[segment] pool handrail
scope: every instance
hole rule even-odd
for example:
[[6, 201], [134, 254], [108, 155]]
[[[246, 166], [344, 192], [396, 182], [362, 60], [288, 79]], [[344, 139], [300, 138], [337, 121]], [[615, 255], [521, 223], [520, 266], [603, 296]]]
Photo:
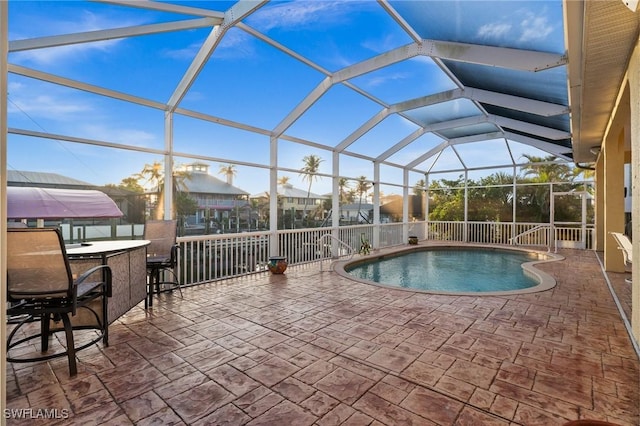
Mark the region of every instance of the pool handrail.
[[[322, 245], [323, 240], [326, 240], [327, 238], [336, 242], [349, 250], [349, 259], [353, 258], [356, 252], [356, 250], [348, 244], [336, 237], [331, 234], [327, 233], [318, 238], [316, 242], [320, 248], [320, 253], [324, 253]], [[323, 267], [323, 261], [322, 263], [323, 258], [321, 256], [320, 263], [320, 272], [324, 272]], [[329, 270], [331, 270], [331, 262], [330, 266]], [[334, 257], [332, 256], [330, 259]]]

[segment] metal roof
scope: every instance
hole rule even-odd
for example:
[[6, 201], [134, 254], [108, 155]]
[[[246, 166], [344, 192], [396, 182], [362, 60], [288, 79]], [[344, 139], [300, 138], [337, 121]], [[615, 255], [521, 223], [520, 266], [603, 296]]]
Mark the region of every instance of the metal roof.
[[89, 187], [94, 188], [93, 184], [54, 173], [29, 171], [9, 170], [7, 172], [7, 180], [8, 186], [31, 186], [50, 187], [67, 188], [78, 187], [85, 188]]
[[249, 193], [228, 183], [214, 177], [205, 173], [192, 172], [189, 176], [183, 183], [189, 193], [216, 194], [220, 194], [237, 196], [244, 195], [249, 195]]
[[[321, 23], [332, 14], [326, 2], [186, 2], [104, 1], [105, 10], [117, 10], [127, 17], [139, 12], [143, 24], [9, 40], [9, 74], [56, 84], [174, 114], [189, 120], [200, 120], [268, 138], [291, 142], [310, 150], [319, 149], [420, 173], [449, 169], [462, 170], [485, 166], [507, 166], [522, 163], [521, 154], [531, 147], [567, 160], [594, 161], [589, 148], [599, 143], [638, 33], [638, 17], [620, 1], [592, 2], [570, 1], [382, 1], [374, 2], [333, 2], [330, 7], [346, 9], [371, 21], [369, 30], [360, 35], [349, 31], [349, 26], [295, 26], [295, 20], [279, 21], [273, 17], [313, 3], [317, 5], [316, 22]], [[152, 78], [146, 73], [162, 71], [162, 63], [133, 62], [131, 74], [122, 77], [142, 79], [135, 92], [124, 93], [119, 86], [103, 87], [99, 69], [92, 65], [92, 72], [64, 75], [11, 62], [22, 52], [135, 37], [143, 50], [145, 37], [160, 37], [169, 46], [171, 34], [186, 31], [193, 34], [190, 46], [171, 46], [196, 51], [182, 74]], [[245, 72], [229, 81], [220, 80], [218, 71], [225, 66], [217, 51], [237, 37], [251, 37], [257, 49], [288, 58], [290, 65], [278, 69], [246, 60]], [[185, 158], [229, 161], [241, 165], [269, 167], [268, 150], [248, 156], [246, 151], [230, 159], [194, 140], [172, 140], [172, 152]], [[52, 135], [57, 139], [155, 153], [164, 149], [92, 139], [91, 135]], [[366, 45], [378, 22], [395, 23], [395, 28], [386, 34], [388, 43], [372, 47]], [[251, 101], [251, 90], [273, 90], [270, 104], [257, 104]], [[9, 128], [10, 134], [43, 137], [52, 136], [27, 126]], [[286, 79], [293, 74], [305, 82], [301, 89], [289, 90]], [[215, 95], [216, 102], [201, 104], [193, 92]], [[492, 164], [477, 164], [478, 152], [491, 152]], [[229, 108], [228, 100], [246, 99], [242, 109]], [[380, 137], [382, 129], [392, 130], [396, 138]], [[294, 39], [282, 37], [289, 31], [297, 31]], [[67, 3], [70, 12], [82, 2]], [[263, 112], [279, 113], [275, 121]], [[341, 62], [334, 59], [349, 49]]]
[[305, 190], [293, 187], [291, 184], [278, 185], [278, 195], [289, 198], [299, 198], [326, 199], [331, 198], [324, 195], [316, 194], [307, 190]]

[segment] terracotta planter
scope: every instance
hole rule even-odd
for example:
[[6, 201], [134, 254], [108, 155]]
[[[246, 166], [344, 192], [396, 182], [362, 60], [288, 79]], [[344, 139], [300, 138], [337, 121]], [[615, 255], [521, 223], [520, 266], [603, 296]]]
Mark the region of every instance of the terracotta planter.
[[287, 268], [288, 264], [286, 257], [278, 256], [273, 256], [269, 258], [267, 266], [272, 274], [283, 274]]

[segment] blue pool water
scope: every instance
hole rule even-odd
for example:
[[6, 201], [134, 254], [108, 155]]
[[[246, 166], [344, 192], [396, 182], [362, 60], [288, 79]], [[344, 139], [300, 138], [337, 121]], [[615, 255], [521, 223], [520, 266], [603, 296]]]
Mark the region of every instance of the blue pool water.
[[355, 278], [387, 285], [411, 289], [444, 292], [486, 292], [520, 290], [530, 288], [539, 284], [537, 280], [524, 273], [521, 264], [539, 259], [535, 254], [531, 253], [503, 250], [481, 249], [432, 249], [408, 251], [397, 255], [386, 256], [368, 261], [356, 263], [345, 267], [345, 271]]

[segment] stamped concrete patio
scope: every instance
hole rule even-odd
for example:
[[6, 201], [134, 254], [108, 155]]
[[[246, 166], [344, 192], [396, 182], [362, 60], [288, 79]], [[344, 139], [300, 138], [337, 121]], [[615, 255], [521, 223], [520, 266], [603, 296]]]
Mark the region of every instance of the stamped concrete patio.
[[[421, 294], [354, 283], [316, 266], [289, 267], [285, 275], [272, 276], [265, 273], [186, 289], [182, 300], [178, 294], [163, 294], [146, 313], [140, 305], [110, 326], [110, 347], [96, 345], [79, 353], [79, 375], [70, 379], [65, 358], [38, 364], [7, 364], [8, 408], [61, 409], [69, 418], [54, 420], [8, 420], [8, 424], [96, 424], [291, 425], [561, 425], [569, 420], [591, 418], [628, 426], [640, 424], [639, 361], [611, 295], [594, 252], [565, 250], [566, 260], [540, 266], [559, 281], [554, 289], [540, 293], [505, 297], [461, 297]], [[620, 273], [609, 276], [618, 285], [625, 280]]]

